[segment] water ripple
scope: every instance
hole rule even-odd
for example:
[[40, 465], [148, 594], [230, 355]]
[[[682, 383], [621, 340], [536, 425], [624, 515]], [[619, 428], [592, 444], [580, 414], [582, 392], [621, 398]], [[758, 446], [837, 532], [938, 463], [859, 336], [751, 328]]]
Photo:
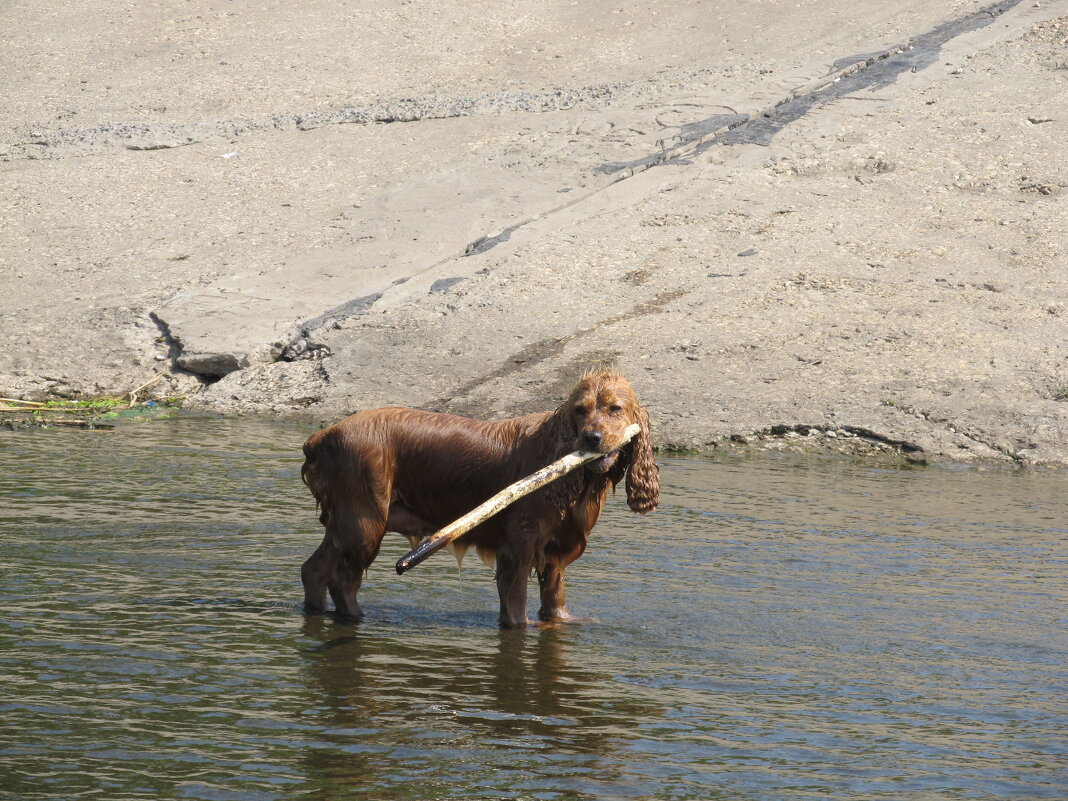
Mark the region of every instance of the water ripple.
[[598, 622], [541, 631], [501, 632], [495, 626], [496, 595], [490, 571], [469, 562], [461, 575], [447, 558], [400, 578], [390, 568], [407, 543], [389, 539], [364, 588], [368, 618], [358, 626], [300, 615], [299, 565], [321, 537], [310, 497], [299, 481], [300, 445], [309, 430], [285, 424], [202, 419], [133, 426], [110, 432], [3, 432], [6, 469], [0, 476], [0, 714], [0, 793], [27, 799], [582, 798], [741, 799], [1064, 798], [1068, 685], [1064, 571], [1068, 556], [1068, 495], [1063, 474], [879, 469], [829, 459], [663, 460], [664, 507], [649, 519], [636, 519], [615, 499], [571, 575], [570, 604]]

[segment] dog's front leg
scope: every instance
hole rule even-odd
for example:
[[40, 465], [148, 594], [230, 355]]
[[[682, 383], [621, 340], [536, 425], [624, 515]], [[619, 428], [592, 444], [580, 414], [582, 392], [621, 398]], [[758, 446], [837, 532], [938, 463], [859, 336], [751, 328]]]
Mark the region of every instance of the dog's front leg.
[[544, 621], [557, 621], [564, 622], [573, 618], [566, 608], [566, 595], [565, 576], [566, 568], [554, 562], [548, 561], [544, 568], [537, 573], [540, 589], [541, 606], [539, 610], [539, 618]]
[[496, 553], [496, 580], [500, 601], [500, 615], [499, 620], [501, 628], [525, 628], [528, 622], [526, 614], [527, 588], [531, 565], [529, 560], [518, 554], [511, 543], [507, 543]]

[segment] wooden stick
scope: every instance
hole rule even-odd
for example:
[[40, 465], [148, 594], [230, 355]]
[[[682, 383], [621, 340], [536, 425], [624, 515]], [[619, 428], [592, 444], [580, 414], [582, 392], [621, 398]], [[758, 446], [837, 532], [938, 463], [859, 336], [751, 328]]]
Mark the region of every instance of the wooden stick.
[[0, 411], [7, 412], [38, 413], [42, 413], [46, 414], [54, 412], [61, 413], [76, 413], [95, 414], [98, 410], [89, 408], [53, 407], [39, 406], [41, 407], [0, 407]]
[[[591, 461], [604, 457], [604, 453], [596, 452], [576, 451], [507, 487], [468, 513], [442, 529], [409, 552], [396, 563], [397, 574], [402, 574], [486, 520], [521, 498]], [[626, 428], [620, 448], [641, 431], [640, 424], [634, 423]]]
[[136, 398], [137, 394], [152, 384], [164, 377], [167, 373], [161, 372], [137, 388], [127, 393], [131, 405], [136, 404]]

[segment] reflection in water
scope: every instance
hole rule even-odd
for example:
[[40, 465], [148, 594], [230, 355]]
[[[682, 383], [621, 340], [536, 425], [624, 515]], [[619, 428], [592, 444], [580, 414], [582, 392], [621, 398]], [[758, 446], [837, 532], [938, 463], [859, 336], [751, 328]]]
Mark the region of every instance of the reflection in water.
[[[482, 794], [509, 794], [533, 782], [544, 792], [576, 793], [586, 783], [601, 786], [620, 782], [619, 753], [640, 722], [663, 711], [638, 693], [631, 699], [611, 690], [609, 676], [567, 665], [568, 632], [560, 629], [527, 632], [497, 631], [479, 639], [477, 649], [455, 631], [388, 638], [388, 654], [380, 639], [353, 631], [343, 633], [314, 618], [304, 631], [322, 643], [306, 652], [307, 670], [316, 716], [323, 734], [320, 746], [308, 750], [305, 759], [310, 791], [381, 798], [383, 787], [410, 786], [413, 797], [436, 797], [458, 787]], [[554, 772], [544, 773], [550, 761]]]
[[35, 799], [538, 798], [722, 798], [737, 799], [1068, 798], [1065, 624], [1068, 500], [1065, 473], [881, 468], [825, 459], [663, 459], [664, 507], [655, 516], [635, 521], [615, 498], [595, 531], [590, 550], [571, 570], [570, 605], [599, 622], [526, 632], [497, 631], [492, 575], [470, 559], [461, 578], [445, 557], [400, 578], [390, 568], [408, 543], [391, 541], [365, 583], [367, 618], [358, 625], [300, 615], [299, 564], [320, 535], [310, 496], [299, 482], [301, 427], [261, 422], [186, 419], [103, 432], [0, 432], [0, 715], [0, 796]]

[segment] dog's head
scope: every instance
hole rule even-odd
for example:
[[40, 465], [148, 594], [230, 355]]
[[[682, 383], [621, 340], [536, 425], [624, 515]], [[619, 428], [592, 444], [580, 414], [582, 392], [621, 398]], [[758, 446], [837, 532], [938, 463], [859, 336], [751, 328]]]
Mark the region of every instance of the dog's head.
[[636, 394], [628, 381], [619, 375], [608, 373], [596, 373], [584, 377], [573, 390], [566, 405], [571, 416], [572, 428], [575, 433], [574, 449], [604, 454], [602, 458], [588, 464], [587, 469], [601, 473], [607, 472], [620, 456], [620, 449], [624, 444], [624, 430], [633, 423], [640, 423], [639, 414], [640, 408]]
[[[629, 381], [618, 373], [603, 371], [588, 374], [581, 379], [561, 409], [561, 414], [568, 414], [574, 436], [573, 449], [600, 453], [604, 456], [587, 464], [585, 469], [598, 474], [609, 474], [614, 482], [621, 479], [625, 470], [628, 503], [632, 510], [643, 513], [654, 510], [659, 503], [659, 486], [658, 469], [653, 459], [649, 436], [649, 418]], [[625, 430], [633, 423], [640, 424], [641, 430], [629, 443], [625, 443]]]

